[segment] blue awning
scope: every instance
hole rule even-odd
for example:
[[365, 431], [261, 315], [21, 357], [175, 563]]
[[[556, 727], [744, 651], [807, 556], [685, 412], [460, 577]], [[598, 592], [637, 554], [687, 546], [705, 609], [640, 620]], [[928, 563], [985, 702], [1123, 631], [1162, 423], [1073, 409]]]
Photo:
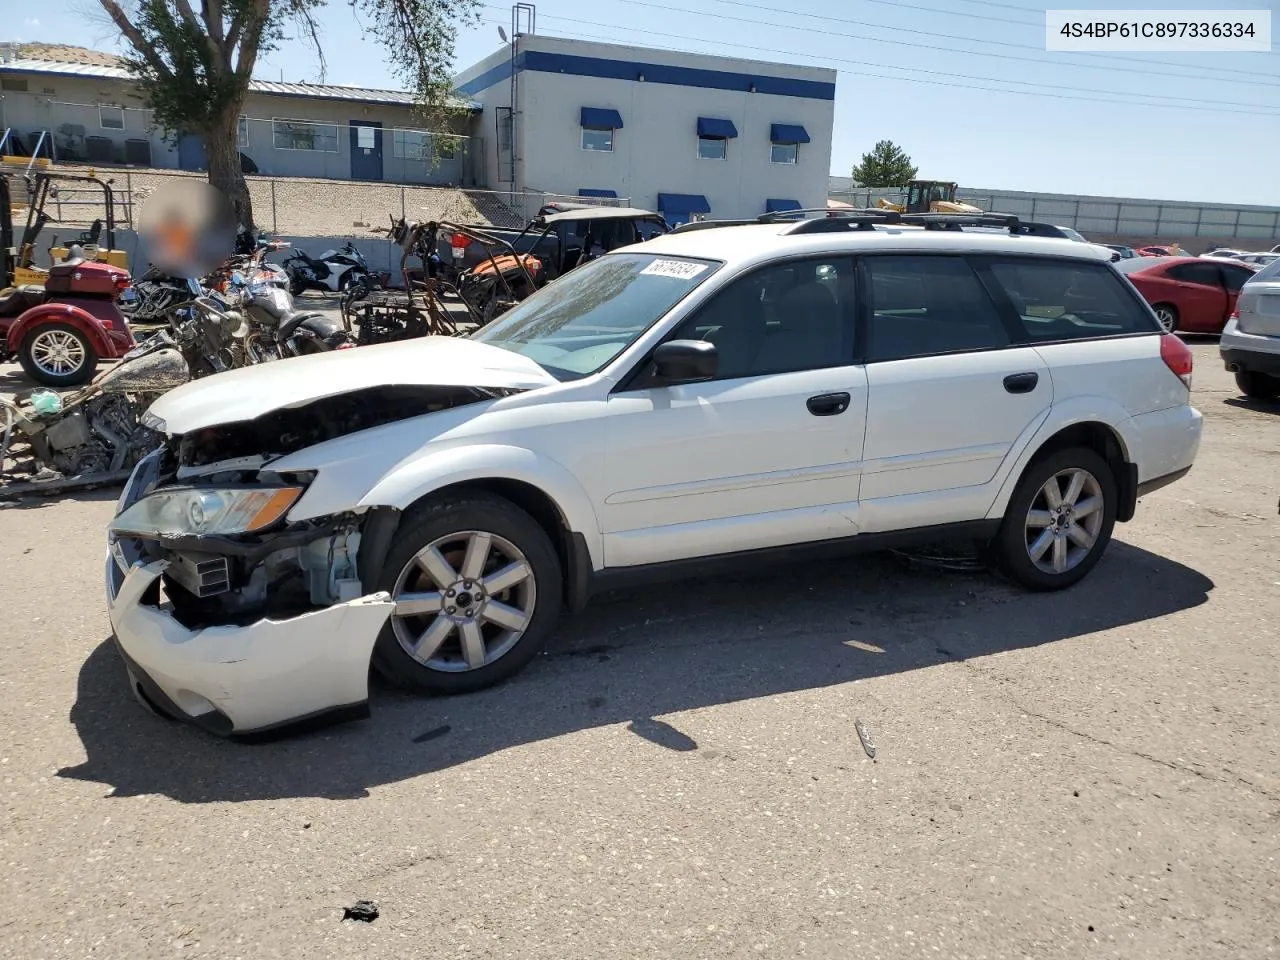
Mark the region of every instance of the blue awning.
[[771, 124], [771, 143], [789, 144], [810, 143], [810, 137], [804, 127], [800, 125], [784, 124]]
[[801, 204], [797, 201], [793, 199], [779, 198], [768, 198], [766, 201], [766, 213], [782, 212], [801, 209]]
[[726, 119], [699, 117], [697, 121], [697, 135], [701, 138], [735, 138], [739, 135], [736, 127], [732, 121]]
[[617, 192], [611, 189], [594, 188], [580, 187], [576, 196], [591, 198], [617, 198]]
[[615, 130], [624, 128], [620, 114], [617, 110], [609, 108], [587, 107], [581, 107], [580, 123], [581, 127], [595, 129], [611, 129]]
[[660, 212], [678, 215], [685, 214], [703, 214], [710, 213], [710, 206], [704, 195], [693, 195], [658, 193], [658, 208]]

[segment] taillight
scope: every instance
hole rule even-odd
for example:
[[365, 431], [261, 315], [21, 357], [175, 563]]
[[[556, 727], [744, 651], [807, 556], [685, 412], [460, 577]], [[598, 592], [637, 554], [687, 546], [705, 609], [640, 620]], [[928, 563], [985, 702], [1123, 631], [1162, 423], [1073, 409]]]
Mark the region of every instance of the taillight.
[[1160, 341], [1161, 358], [1169, 369], [1190, 389], [1192, 380], [1193, 356], [1188, 346], [1176, 335], [1166, 333], [1161, 336]]

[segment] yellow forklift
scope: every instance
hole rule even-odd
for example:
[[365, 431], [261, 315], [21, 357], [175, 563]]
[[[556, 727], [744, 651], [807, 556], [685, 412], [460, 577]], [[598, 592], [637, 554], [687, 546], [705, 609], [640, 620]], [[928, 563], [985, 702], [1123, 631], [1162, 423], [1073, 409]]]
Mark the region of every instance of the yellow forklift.
[[[103, 216], [95, 218], [89, 230], [82, 232], [59, 246], [56, 233], [48, 252], [53, 263], [66, 260], [69, 246], [76, 244], [82, 249], [84, 259], [110, 264], [128, 270], [128, 257], [126, 251], [116, 248], [115, 196], [110, 183], [99, 178], [91, 171], [87, 174], [55, 173], [38, 171], [24, 178], [27, 186], [26, 224], [20, 240], [14, 270], [14, 285], [44, 286], [49, 270], [34, 265], [37, 239], [46, 225], [59, 222], [45, 212], [50, 200], [57, 202], [66, 184], [90, 184], [102, 190]], [[16, 213], [23, 209], [15, 204], [12, 209]], [[66, 201], [81, 205], [86, 201]]]
[[951, 182], [924, 180], [913, 180], [907, 186], [905, 193], [905, 203], [891, 201], [881, 197], [877, 202], [880, 208], [903, 213], [965, 213], [980, 214], [984, 212], [978, 207], [958, 201], [956, 197], [958, 186], [956, 182]]

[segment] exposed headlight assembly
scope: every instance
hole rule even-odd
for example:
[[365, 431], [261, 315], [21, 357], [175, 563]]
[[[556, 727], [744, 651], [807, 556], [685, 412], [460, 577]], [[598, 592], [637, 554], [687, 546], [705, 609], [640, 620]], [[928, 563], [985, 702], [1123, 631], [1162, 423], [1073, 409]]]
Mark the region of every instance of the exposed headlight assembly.
[[302, 487], [190, 488], [163, 489], [143, 498], [121, 513], [110, 525], [115, 534], [149, 537], [196, 535], [230, 535], [256, 532], [275, 524], [303, 493]]

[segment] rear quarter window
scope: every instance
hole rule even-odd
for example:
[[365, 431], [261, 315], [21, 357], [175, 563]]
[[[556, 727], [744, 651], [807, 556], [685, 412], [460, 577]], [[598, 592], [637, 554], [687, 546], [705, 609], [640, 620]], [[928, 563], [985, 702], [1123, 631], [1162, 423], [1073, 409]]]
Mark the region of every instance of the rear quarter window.
[[1108, 264], [1061, 260], [1002, 260], [988, 262], [989, 275], [1011, 303], [1028, 341], [1045, 342], [1158, 332], [1158, 325], [1137, 296]]

